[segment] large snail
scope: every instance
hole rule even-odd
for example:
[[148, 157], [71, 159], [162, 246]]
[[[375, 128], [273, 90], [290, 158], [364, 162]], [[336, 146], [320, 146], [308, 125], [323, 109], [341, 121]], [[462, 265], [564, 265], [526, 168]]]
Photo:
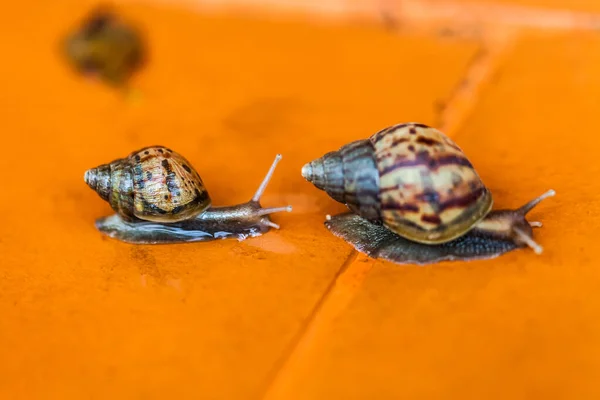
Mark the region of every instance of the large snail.
[[143, 244], [172, 243], [207, 241], [216, 239], [235, 238], [239, 240], [260, 235], [272, 228], [279, 229], [278, 225], [269, 220], [268, 215], [276, 212], [291, 211], [291, 206], [268, 208], [261, 208], [260, 199], [270, 179], [281, 156], [277, 155], [267, 174], [251, 200], [239, 205], [223, 207], [212, 207], [210, 197], [199, 175], [193, 167], [184, 157], [168, 148], [160, 146], [150, 146], [133, 152], [126, 157], [85, 171], [84, 181], [105, 200], [110, 204], [116, 214], [98, 219], [95, 226], [104, 234], [128, 243]]
[[80, 73], [92, 77], [96, 77], [113, 86], [123, 86], [134, 72], [141, 68], [146, 58], [146, 49], [140, 32], [128, 23], [124, 21], [112, 11], [104, 6], [93, 11], [85, 20], [82, 25], [68, 35], [62, 43], [62, 50], [69, 63]]
[[359, 250], [373, 257], [399, 263], [427, 264], [447, 260], [464, 260], [492, 258], [518, 248], [529, 246], [538, 254], [543, 250], [534, 240], [532, 228], [541, 226], [541, 222], [527, 222], [525, 215], [542, 200], [555, 194], [553, 189], [515, 210], [492, 210], [492, 196], [469, 161], [457, 145], [439, 130], [420, 123], [406, 123], [388, 127], [363, 140], [354, 141], [307, 164], [302, 169], [303, 177], [337, 201], [346, 205], [352, 211], [328, 218], [325, 225], [333, 234], [342, 238]]

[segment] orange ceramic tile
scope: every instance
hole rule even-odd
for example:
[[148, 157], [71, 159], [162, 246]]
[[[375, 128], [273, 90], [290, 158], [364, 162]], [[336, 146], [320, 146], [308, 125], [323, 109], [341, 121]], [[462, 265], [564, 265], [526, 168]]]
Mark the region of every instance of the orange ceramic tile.
[[[324, 213], [342, 210], [300, 177], [301, 166], [307, 161], [354, 138], [363, 137], [384, 126], [403, 120], [433, 121], [437, 103], [448, 96], [476, 50], [475, 44], [416, 37], [399, 37], [378, 26], [312, 26], [303, 22], [246, 19], [222, 15], [198, 16], [181, 10], [134, 6], [121, 10], [145, 29], [151, 46], [151, 63], [133, 82], [142, 98], [130, 103], [119, 93], [75, 76], [57, 55], [58, 39], [77, 22], [93, 2], [66, 1], [47, 3], [14, 2], [6, 5], [0, 17], [0, 43], [7, 61], [2, 63], [0, 102], [4, 152], [0, 160], [0, 206], [3, 210], [0, 222], [0, 398], [148, 398], [226, 398], [247, 399], [261, 392], [289, 351], [318, 302], [349, 255], [350, 248], [330, 235], [323, 226]], [[94, 219], [111, 213], [110, 207], [83, 183], [83, 171], [149, 144], [165, 144], [184, 154], [200, 172], [216, 204], [232, 204], [249, 199], [277, 152], [284, 156], [262, 202], [267, 205], [293, 204], [294, 212], [272, 217], [282, 228], [258, 238], [171, 246], [132, 246], [102, 237], [93, 226]]]
[[526, 248], [492, 260], [464, 263], [446, 263], [425, 267], [400, 266], [359, 257], [340, 278], [306, 336], [272, 385], [268, 399], [330, 399], [334, 398], [421, 399], [597, 399], [600, 395], [600, 275], [596, 241], [600, 215], [598, 200], [600, 168], [596, 153], [600, 124], [596, 118], [600, 83], [596, 66], [600, 59], [600, 38], [591, 34], [527, 35], [518, 42], [507, 62], [494, 72], [489, 87], [464, 127], [453, 135], [493, 192], [496, 208], [515, 207], [553, 187], [558, 195], [546, 201], [530, 214], [545, 225], [535, 235], [545, 250], [539, 257]]

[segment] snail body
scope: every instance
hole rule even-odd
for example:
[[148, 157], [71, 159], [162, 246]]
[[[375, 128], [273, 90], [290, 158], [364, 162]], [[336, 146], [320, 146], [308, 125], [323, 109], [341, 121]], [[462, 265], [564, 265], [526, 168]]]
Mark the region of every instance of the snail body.
[[363, 140], [354, 141], [307, 164], [301, 169], [304, 177], [335, 200], [346, 205], [351, 212], [329, 218], [325, 223], [326, 227], [358, 249], [374, 257], [380, 257], [394, 262], [422, 264], [446, 260], [463, 260], [494, 257], [520, 247], [528, 246], [541, 253], [541, 247], [532, 240], [532, 228], [542, 224], [527, 221], [524, 215], [543, 199], [554, 194], [552, 190], [516, 210], [492, 210], [493, 202], [492, 195], [460, 148], [439, 130], [417, 122], [390, 126]]
[[146, 50], [140, 33], [113, 12], [103, 7], [92, 12], [86, 19], [80, 27], [69, 34], [62, 43], [63, 53], [69, 62], [80, 73], [90, 76], [94, 76], [113, 86], [121, 86], [129, 79], [131, 75], [143, 65], [146, 55]]
[[88, 170], [84, 173], [84, 180], [103, 200], [107, 201], [115, 212], [112, 216], [101, 218], [96, 221], [96, 227], [105, 234], [126, 242], [143, 244], [170, 243], [205, 241], [223, 238], [236, 238], [242, 240], [250, 236], [257, 236], [279, 226], [269, 220], [268, 215], [275, 212], [291, 211], [291, 207], [261, 208], [259, 201], [281, 156], [277, 156], [265, 178], [251, 200], [239, 205], [224, 207], [212, 207], [210, 196], [200, 176], [188, 160], [181, 155], [164, 146], [149, 146], [132, 152], [127, 156]]

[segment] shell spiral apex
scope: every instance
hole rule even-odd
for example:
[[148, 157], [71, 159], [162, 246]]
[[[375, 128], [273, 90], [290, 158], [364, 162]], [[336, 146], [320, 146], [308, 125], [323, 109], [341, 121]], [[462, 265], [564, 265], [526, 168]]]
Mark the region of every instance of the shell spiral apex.
[[312, 168], [311, 163], [307, 163], [302, 167], [301, 174], [304, 178], [310, 181], [311, 180], [312, 172]]
[[90, 169], [85, 171], [84, 176], [84, 180], [88, 186], [94, 190], [95, 190], [96, 184], [96, 178], [95, 174], [94, 169]]

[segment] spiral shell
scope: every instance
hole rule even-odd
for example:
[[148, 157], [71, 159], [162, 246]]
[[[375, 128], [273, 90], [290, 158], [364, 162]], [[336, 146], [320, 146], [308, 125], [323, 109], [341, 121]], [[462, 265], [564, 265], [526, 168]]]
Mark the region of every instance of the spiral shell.
[[380, 223], [397, 234], [413, 241], [430, 244], [447, 242], [464, 234], [487, 215], [492, 207], [492, 197], [472, 165], [457, 145], [440, 131], [422, 124], [410, 123], [395, 125], [379, 131], [366, 140], [355, 141], [304, 166], [302, 172], [304, 177], [336, 200], [345, 204], [355, 213], [372, 222]]
[[165, 147], [152, 145], [133, 152], [125, 158], [115, 160], [108, 164], [104, 164], [85, 172], [84, 181], [96, 192], [124, 219], [130, 221], [137, 219], [165, 223], [182, 221], [198, 215], [207, 209], [211, 204], [211, 199], [199, 175], [187, 160], [179, 154]]

